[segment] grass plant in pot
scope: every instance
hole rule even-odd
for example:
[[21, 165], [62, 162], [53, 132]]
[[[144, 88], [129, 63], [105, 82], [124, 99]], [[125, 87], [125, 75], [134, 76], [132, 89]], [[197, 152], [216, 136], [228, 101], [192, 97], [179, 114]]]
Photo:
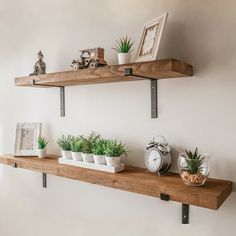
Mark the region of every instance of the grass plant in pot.
[[130, 37], [129, 39], [126, 35], [126, 37], [121, 37], [118, 42], [116, 39], [116, 43], [115, 46], [111, 49], [113, 49], [118, 52], [118, 61], [120, 65], [122, 64], [126, 64], [130, 63], [131, 56], [131, 52], [134, 50], [132, 49], [134, 42]]
[[80, 138], [74, 138], [71, 142], [70, 146], [71, 146], [72, 159], [76, 161], [80, 161], [84, 160], [82, 158], [82, 146], [83, 142], [82, 138], [78, 137]]
[[48, 140], [44, 137], [39, 137], [37, 141], [37, 153], [39, 158], [45, 158], [46, 156], [46, 147], [48, 143]]
[[108, 140], [106, 144], [105, 154], [105, 158], [106, 160], [107, 166], [114, 167], [119, 167], [120, 165], [121, 157], [122, 155], [126, 155], [127, 153], [125, 145], [120, 142], [119, 142], [116, 140]]
[[93, 155], [93, 145], [96, 141], [96, 140], [100, 138], [100, 135], [95, 133], [96, 132], [92, 132], [89, 136], [85, 137], [81, 137], [82, 139], [82, 158], [84, 162], [92, 163], [94, 162]]
[[189, 151], [185, 150], [185, 153], [181, 153], [179, 156], [178, 161], [178, 167], [180, 175], [183, 181], [186, 185], [195, 186], [200, 186], [204, 185], [208, 177], [210, 170], [210, 163], [209, 156], [206, 154], [202, 155], [198, 153], [198, 148], [196, 148], [193, 154], [191, 151]]
[[105, 140], [100, 138], [96, 140], [95, 140], [93, 144], [92, 150], [93, 154], [94, 163], [97, 164], [105, 165], [106, 164], [105, 155], [106, 143], [108, 142]]
[[66, 135], [62, 135], [59, 139], [58, 137], [57, 143], [61, 149], [62, 157], [65, 159], [72, 159], [71, 148], [71, 143], [74, 139], [73, 136], [69, 135], [65, 136]]

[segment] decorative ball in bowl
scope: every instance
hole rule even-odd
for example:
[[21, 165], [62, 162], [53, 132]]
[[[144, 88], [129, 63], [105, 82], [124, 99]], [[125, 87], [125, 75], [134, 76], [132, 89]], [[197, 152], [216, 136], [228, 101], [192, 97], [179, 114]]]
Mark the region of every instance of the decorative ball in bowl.
[[198, 149], [196, 148], [193, 154], [191, 151], [189, 151], [185, 150], [185, 153], [183, 153], [179, 154], [178, 163], [178, 165], [179, 173], [183, 181], [186, 185], [195, 186], [203, 186], [207, 180], [210, 170], [210, 160], [208, 155], [206, 154], [200, 154], [198, 153]]

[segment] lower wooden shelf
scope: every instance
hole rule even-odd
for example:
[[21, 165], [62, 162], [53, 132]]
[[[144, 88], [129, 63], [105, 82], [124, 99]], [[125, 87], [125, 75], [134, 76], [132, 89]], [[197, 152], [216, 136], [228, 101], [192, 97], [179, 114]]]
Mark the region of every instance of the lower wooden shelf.
[[218, 209], [227, 198], [232, 191], [232, 182], [230, 181], [209, 178], [205, 186], [201, 187], [191, 187], [184, 184], [178, 174], [170, 173], [159, 177], [155, 175], [148, 173], [145, 169], [132, 167], [127, 167], [125, 171], [116, 174], [70, 166], [58, 163], [58, 157], [48, 157], [44, 159], [40, 159], [36, 157], [15, 157], [11, 155], [2, 155], [0, 158], [0, 163], [12, 166], [44, 173], [68, 178], [104, 186], [110, 187], [127, 191], [159, 198], [163, 194], [168, 196], [169, 200], [171, 200], [183, 203], [211, 209]]

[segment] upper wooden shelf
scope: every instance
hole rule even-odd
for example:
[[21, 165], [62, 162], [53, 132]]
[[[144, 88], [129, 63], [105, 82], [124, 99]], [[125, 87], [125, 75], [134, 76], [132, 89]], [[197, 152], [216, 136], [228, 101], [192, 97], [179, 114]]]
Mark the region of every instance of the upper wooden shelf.
[[140, 80], [146, 78], [140, 78], [133, 76], [125, 76], [124, 72], [126, 68], [132, 68], [133, 74], [135, 75], [142, 76], [153, 79], [158, 79], [173, 78], [191, 76], [193, 75], [193, 70], [192, 66], [183, 62], [173, 59], [165, 59], [159, 60], [146, 62], [134, 63], [123, 65], [117, 65], [94, 68], [95, 69], [83, 69], [76, 71], [69, 71], [53, 73], [31, 76], [21, 77], [15, 78], [15, 86], [34, 86], [33, 81], [40, 85], [67, 86], [81, 85], [86, 84], [93, 84], [115, 82], [120, 82]]
[[178, 174], [169, 173], [160, 177], [149, 173], [144, 169], [141, 168], [127, 167], [124, 172], [114, 174], [110, 173], [76, 167], [60, 164], [58, 163], [58, 159], [54, 157], [49, 157], [44, 159], [40, 159], [36, 157], [14, 157], [11, 155], [2, 155], [0, 158], [0, 163], [40, 172], [68, 178], [109, 187], [146, 195], [159, 198], [161, 193], [168, 194], [170, 199], [171, 200], [187, 204], [195, 205], [201, 207], [213, 209], [218, 209], [226, 199], [232, 191], [232, 182], [230, 181], [214, 179], [209, 178], [205, 186], [201, 187], [191, 187], [184, 184]]

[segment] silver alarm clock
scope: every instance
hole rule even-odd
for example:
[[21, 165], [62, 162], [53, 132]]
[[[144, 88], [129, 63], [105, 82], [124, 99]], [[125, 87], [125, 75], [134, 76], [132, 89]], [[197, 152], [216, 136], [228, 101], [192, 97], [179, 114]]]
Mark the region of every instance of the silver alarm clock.
[[171, 166], [171, 162], [170, 147], [166, 142], [164, 137], [162, 136], [157, 136], [153, 138], [153, 139], [146, 147], [147, 151], [146, 152], [145, 159], [145, 163], [148, 170], [149, 171], [153, 173], [158, 173], [159, 175], [168, 171]]

